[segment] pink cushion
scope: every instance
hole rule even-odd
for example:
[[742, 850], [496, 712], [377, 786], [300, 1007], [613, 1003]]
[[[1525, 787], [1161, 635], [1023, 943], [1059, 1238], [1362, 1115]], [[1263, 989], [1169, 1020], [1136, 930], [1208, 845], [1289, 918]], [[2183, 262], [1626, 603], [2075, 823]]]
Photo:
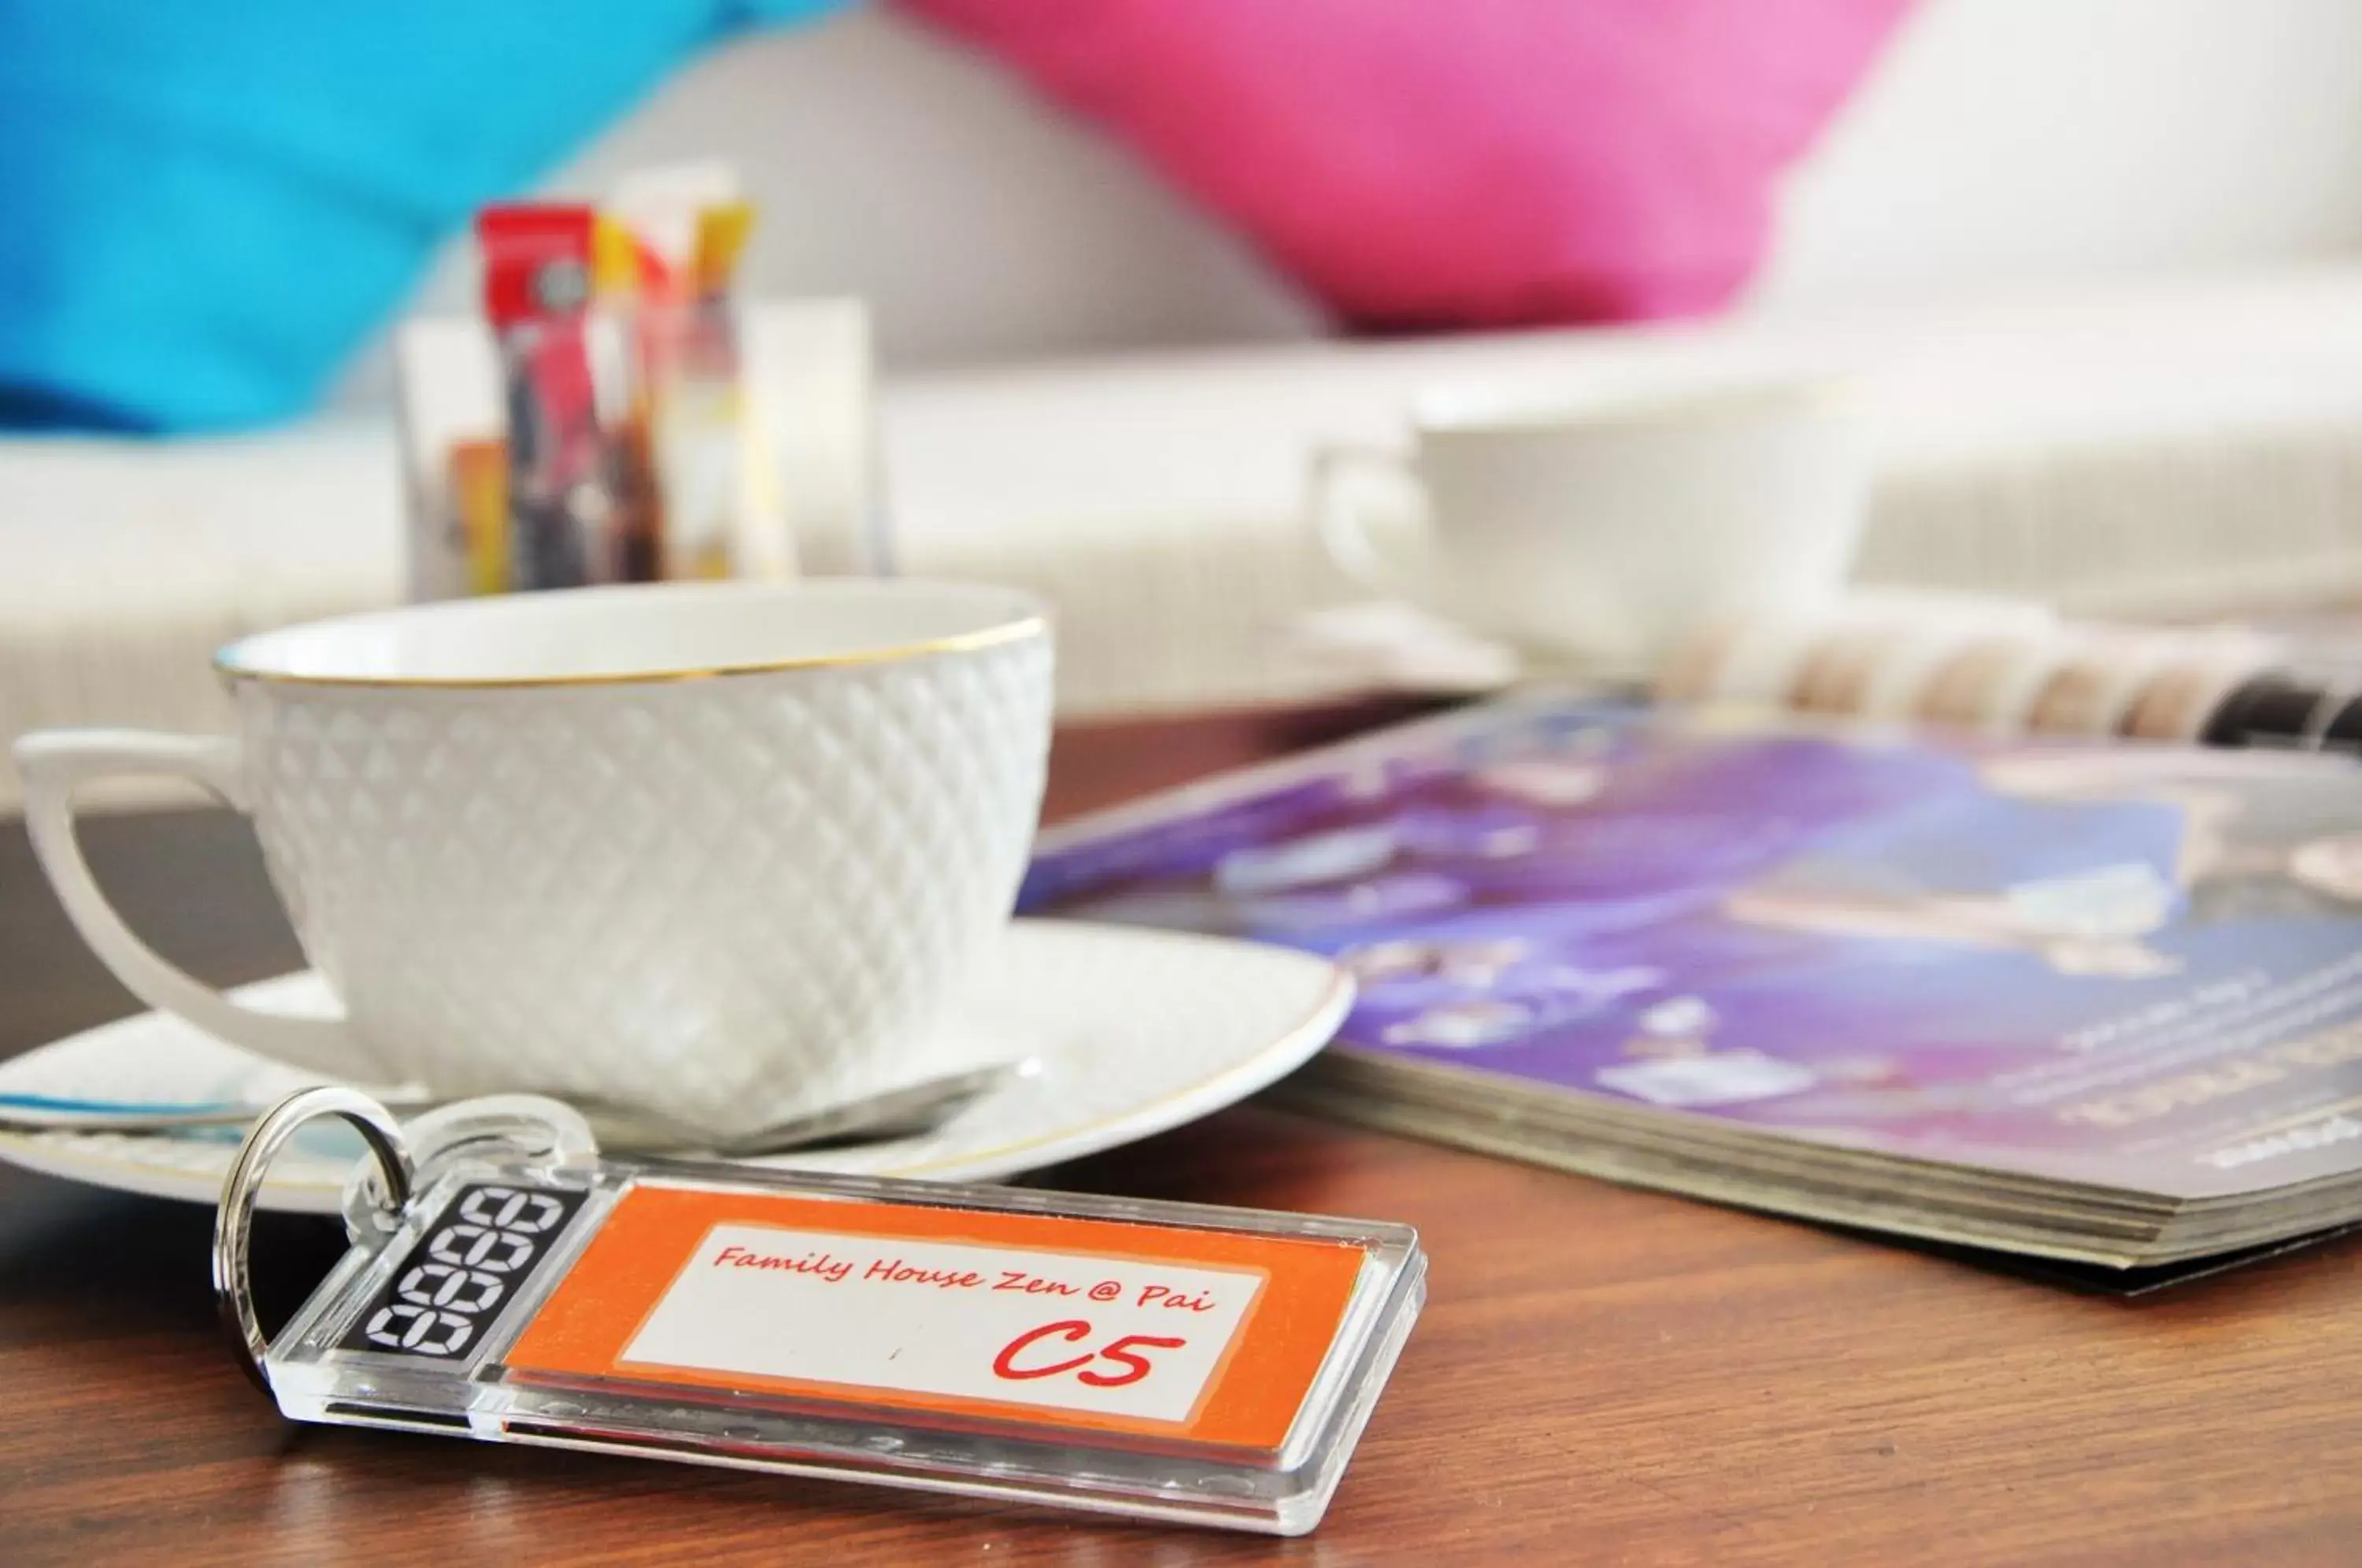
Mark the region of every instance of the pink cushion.
[[1368, 328], [1469, 327], [1662, 317], [1706, 312], [1728, 301], [1766, 248], [1774, 185], [1870, 64], [1910, 0], [900, 0], [904, 8], [1002, 57], [1048, 95], [1109, 129], [1178, 185], [1239, 227], [1348, 323]]

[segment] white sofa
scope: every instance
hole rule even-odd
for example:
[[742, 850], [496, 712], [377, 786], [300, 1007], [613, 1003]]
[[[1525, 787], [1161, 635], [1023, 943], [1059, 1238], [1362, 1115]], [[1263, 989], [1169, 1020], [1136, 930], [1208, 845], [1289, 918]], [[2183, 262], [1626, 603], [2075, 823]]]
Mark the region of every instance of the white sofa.
[[[2362, 223], [2362, 18], [2345, 0], [2265, 0], [2234, 11], [2192, 0], [1936, 0], [1794, 185], [1781, 245], [1749, 308], [1705, 326], [1369, 346], [1314, 342], [1314, 318], [1231, 240], [974, 63], [873, 16], [749, 46], [703, 67], [568, 176], [592, 184], [621, 164], [722, 146], [757, 175], [773, 238], [764, 281], [776, 290], [865, 292], [876, 305], [889, 372], [880, 414], [884, 491], [903, 570], [1016, 580], [1049, 593], [1062, 615], [1062, 702], [1073, 713], [1257, 701], [1327, 690], [1339, 675], [1287, 659], [1278, 636], [1293, 617], [1348, 592], [1315, 552], [1300, 513], [1306, 458], [1323, 440], [1385, 438], [1414, 388], [1471, 379], [1657, 388], [1793, 365], [1857, 369], [1881, 418], [1881, 484], [1860, 570], [1866, 580], [2033, 593], [2081, 608], [2173, 609], [2362, 591], [2362, 269], [2343, 259]], [[400, 597], [402, 486], [381, 376], [363, 366], [335, 415], [311, 427], [225, 443], [0, 442], [0, 738], [53, 723], [218, 725], [226, 715], [203, 656], [240, 631]], [[2006, 92], [2012, 127], [1989, 147], [1948, 113]], [[2044, 55], [2013, 75], [2036, 39], [2110, 55], [2106, 83]], [[2159, 114], [2199, 66], [2213, 73], [2209, 116]], [[1918, 226], [1881, 220], [1924, 209], [1915, 180], [1944, 197]], [[2243, 134], [2244, 178], [2208, 138]], [[427, 290], [428, 304], [465, 292], [456, 264]], [[2136, 257], [2160, 274], [2130, 283], [2115, 276]], [[2121, 175], [2171, 165], [2180, 177], [2128, 183]]]

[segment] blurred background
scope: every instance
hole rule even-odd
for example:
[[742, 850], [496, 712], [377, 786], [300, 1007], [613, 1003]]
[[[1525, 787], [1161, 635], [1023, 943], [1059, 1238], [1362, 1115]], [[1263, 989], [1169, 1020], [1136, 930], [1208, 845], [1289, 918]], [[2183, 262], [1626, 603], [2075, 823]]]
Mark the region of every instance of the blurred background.
[[[2231, 9], [2206, 0], [1930, 0], [1911, 11], [1811, 149], [1778, 183], [1775, 237], [1736, 308], [1751, 315], [1793, 315], [1954, 302], [2362, 258], [2362, 11], [2339, 0], [2260, 0]], [[1005, 67], [891, 10], [869, 6], [801, 30], [745, 39], [686, 69], [555, 176], [555, 188], [592, 193], [633, 168], [724, 149], [737, 160], [767, 221], [752, 275], [764, 293], [858, 294], [870, 302], [886, 365], [903, 370], [1119, 350], [1308, 338], [1325, 330], [1320, 309], [1236, 234], [1114, 143], [1043, 101]], [[470, 307], [474, 259], [456, 239], [421, 293], [426, 308]]]
[[480, 274], [466, 220], [485, 201], [601, 193], [652, 164], [727, 159], [760, 213], [741, 281], [791, 501], [885, 541], [859, 568], [987, 578], [1043, 591], [1062, 613], [1061, 701], [1071, 714], [1236, 706], [1420, 679], [1396, 648], [1306, 657], [1308, 624], [1369, 598], [1315, 538], [1307, 485], [1317, 455], [1340, 442], [1402, 446], [1413, 400], [1451, 385], [1617, 400], [1836, 369], [1867, 391], [1874, 468], [1857, 582], [2019, 596], [2072, 613], [2187, 617], [2337, 607], [2362, 588], [2362, 10], [2342, 0], [1487, 0], [1468, 6], [1056, 4], [1035, 0], [623, 6], [590, 30], [570, 7], [417, 7], [393, 43], [276, 0], [249, 0], [163, 26], [113, 5], [0, 20], [0, 193], [13, 195], [0, 267], [0, 734], [68, 722], [223, 723], [204, 652], [243, 631], [410, 595], [412, 536], [434, 466], [403, 433], [458, 395], [396, 365], [403, 324], [474, 318]]

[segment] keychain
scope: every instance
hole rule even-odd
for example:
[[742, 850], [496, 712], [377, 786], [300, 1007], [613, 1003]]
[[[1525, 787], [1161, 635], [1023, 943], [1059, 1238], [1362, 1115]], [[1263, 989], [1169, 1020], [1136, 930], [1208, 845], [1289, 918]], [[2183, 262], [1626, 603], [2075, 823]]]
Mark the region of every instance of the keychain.
[[[217, 1300], [252, 1375], [288, 1419], [596, 1451], [860, 1481], [1292, 1536], [1319, 1523], [1424, 1299], [1426, 1263], [1408, 1226], [1199, 1206], [601, 1156], [589, 1125], [563, 1103], [527, 1095], [462, 1101], [403, 1125], [359, 1090], [323, 1086], [288, 1096], [250, 1130], [224, 1185], [213, 1264]], [[251, 1215], [269, 1164], [300, 1129], [332, 1115], [358, 1129], [370, 1154], [345, 1191], [350, 1250], [273, 1342], [260, 1331], [248, 1286]]]

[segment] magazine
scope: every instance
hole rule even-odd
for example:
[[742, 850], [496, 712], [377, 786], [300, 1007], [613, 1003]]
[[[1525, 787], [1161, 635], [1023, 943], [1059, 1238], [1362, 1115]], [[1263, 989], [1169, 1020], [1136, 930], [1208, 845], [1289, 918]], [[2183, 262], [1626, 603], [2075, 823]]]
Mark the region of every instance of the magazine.
[[1702, 1198], [1947, 1242], [2132, 1270], [2225, 1254], [2362, 1220], [2362, 778], [2350, 761], [2297, 753], [1944, 734], [1723, 710], [1657, 709], [1576, 693], [1537, 690], [1167, 794], [1046, 834], [1020, 903], [1023, 911], [1235, 934], [1330, 954], [1358, 977], [1361, 997], [1339, 1040], [1291, 1088], [1299, 1100], [1362, 1122]]

